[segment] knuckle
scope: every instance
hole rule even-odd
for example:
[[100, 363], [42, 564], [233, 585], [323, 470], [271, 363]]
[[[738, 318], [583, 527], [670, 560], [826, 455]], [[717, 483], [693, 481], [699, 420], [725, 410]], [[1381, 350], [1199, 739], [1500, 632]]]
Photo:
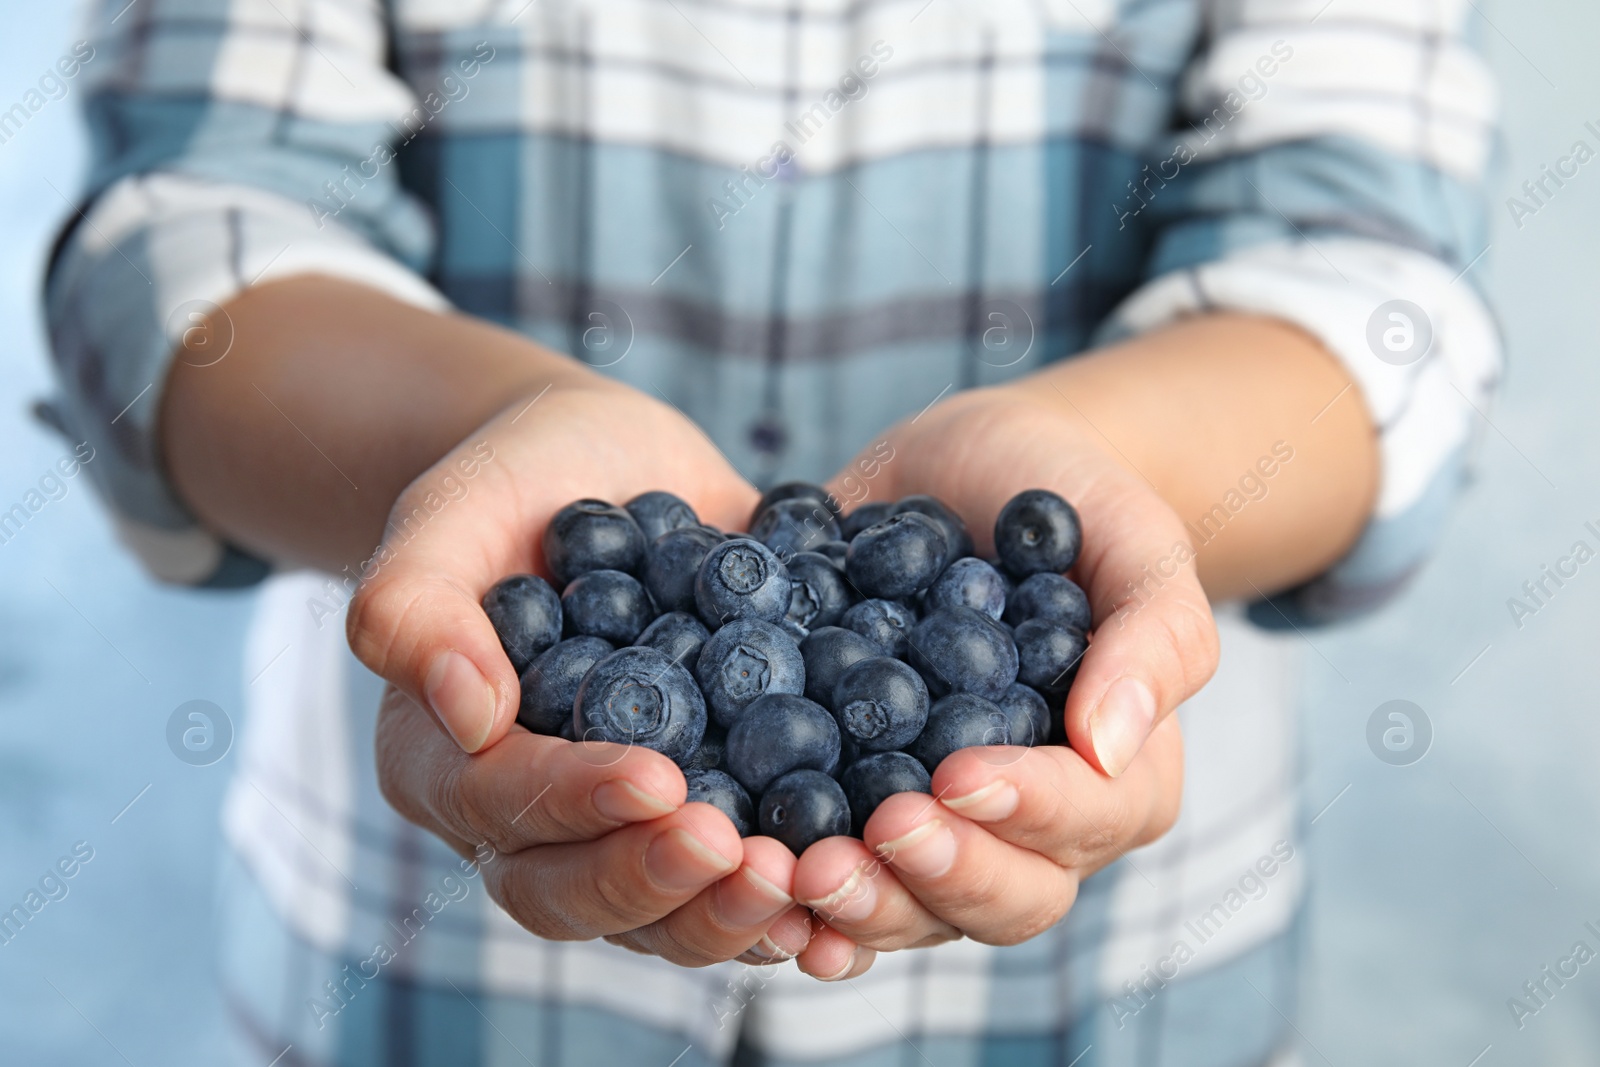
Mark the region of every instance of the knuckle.
[[593, 939], [595, 932], [580, 927], [575, 913], [549, 906], [549, 894], [542, 878], [537, 877], [537, 868], [524, 867], [516, 870], [507, 867], [486, 876], [490, 896], [500, 908], [520, 925], [538, 937], [554, 941], [572, 941]]
[[603, 917], [602, 924], [611, 930], [631, 930], [652, 923], [660, 916], [650, 910], [649, 902], [653, 902], [656, 893], [645, 888], [642, 880], [628, 880], [628, 885], [619, 879], [615, 871], [607, 870], [593, 884], [596, 903], [595, 911]]
[[425, 802], [437, 819], [474, 844], [487, 842], [500, 851], [511, 851], [503, 847], [507, 843], [491, 831], [465, 785], [463, 775], [456, 768], [431, 776], [427, 784]]

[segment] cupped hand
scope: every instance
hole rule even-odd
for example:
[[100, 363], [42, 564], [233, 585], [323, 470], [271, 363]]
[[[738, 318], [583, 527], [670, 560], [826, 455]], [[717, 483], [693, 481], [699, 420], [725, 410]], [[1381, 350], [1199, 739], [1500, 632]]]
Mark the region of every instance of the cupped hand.
[[516, 724], [519, 681], [479, 603], [483, 592], [506, 574], [543, 572], [539, 538], [555, 511], [577, 498], [594, 497], [621, 503], [644, 490], [669, 488], [689, 502], [704, 521], [721, 526], [742, 526], [757, 496], [694, 425], [668, 406], [620, 385], [557, 385], [514, 402], [413, 482], [394, 505], [384, 544], [366, 569], [347, 622], [351, 646], [364, 663], [390, 683], [377, 726], [377, 767], [383, 794], [403, 816], [437, 834], [464, 856], [494, 854], [482, 868], [491, 896], [524, 927], [547, 939], [608, 939], [686, 965], [703, 965], [740, 956], [755, 960], [792, 955], [807, 943], [810, 918], [791, 898], [794, 858], [783, 846], [764, 837], [741, 841], [727, 816], [707, 804], [687, 804], [684, 777], [667, 757], [642, 749], [534, 735]]
[[874, 951], [926, 945], [964, 935], [987, 943], [1012, 944], [1034, 936], [1068, 912], [1081, 878], [1165, 832], [1177, 817], [1182, 787], [1182, 741], [1173, 710], [1208, 681], [1218, 662], [1217, 633], [1181, 521], [1143, 478], [1118, 460], [1114, 448], [1081, 423], [1015, 386], [963, 393], [896, 427], [835, 480], [835, 492], [858, 503], [924, 493], [939, 497], [966, 519], [981, 555], [992, 551], [993, 520], [1008, 499], [1025, 488], [1051, 488], [1075, 504], [1083, 522], [1084, 550], [1072, 573], [1093, 604], [1095, 629], [1063, 713], [1068, 746], [970, 748], [948, 757], [933, 776], [933, 797], [906, 793], [886, 801], [867, 823], [863, 841], [835, 837], [816, 844], [801, 857], [793, 882], [797, 899], [811, 906], [822, 925], [799, 961], [803, 970], [820, 977], [847, 977], [866, 968]]

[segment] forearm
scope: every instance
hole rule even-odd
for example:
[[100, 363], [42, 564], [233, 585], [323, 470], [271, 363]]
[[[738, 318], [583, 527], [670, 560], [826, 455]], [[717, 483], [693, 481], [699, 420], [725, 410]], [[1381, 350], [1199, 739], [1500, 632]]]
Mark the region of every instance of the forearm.
[[1037, 373], [1013, 386], [1079, 424], [1087, 436], [1152, 484], [1188, 525], [1206, 592], [1216, 600], [1276, 591], [1318, 574], [1350, 548], [1368, 518], [1376, 498], [1379, 474], [1377, 435], [1358, 391], [1340, 363], [1310, 336], [1275, 320], [1217, 313], [1197, 318]]
[[520, 396], [534, 397], [549, 384], [558, 388], [601, 381], [579, 364], [480, 320], [423, 310], [356, 283], [322, 277], [298, 277], [248, 290], [225, 306], [234, 340], [225, 358], [209, 366], [194, 365], [180, 352], [167, 383], [161, 409], [160, 438], [167, 470], [182, 497], [207, 525], [247, 549], [272, 560], [335, 569], [365, 558], [379, 541], [390, 506], [404, 487], [470, 432]]

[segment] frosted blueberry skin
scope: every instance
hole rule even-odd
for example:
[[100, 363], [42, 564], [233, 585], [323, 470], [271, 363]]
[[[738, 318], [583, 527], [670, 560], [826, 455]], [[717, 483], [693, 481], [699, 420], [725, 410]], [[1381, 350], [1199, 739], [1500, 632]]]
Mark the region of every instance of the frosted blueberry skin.
[[1016, 626], [1014, 637], [1019, 658], [1019, 681], [1043, 693], [1063, 695], [1069, 690], [1088, 645], [1087, 639], [1081, 630], [1042, 619], [1033, 619]]
[[839, 627], [823, 627], [811, 633], [799, 646], [804, 661], [805, 675], [804, 693], [807, 698], [828, 709], [832, 709], [835, 683], [846, 669], [859, 661], [883, 655], [882, 650], [867, 638]]
[[752, 530], [757, 520], [763, 512], [776, 503], [792, 500], [812, 500], [823, 504], [836, 519], [842, 510], [838, 501], [826, 488], [812, 483], [800, 481], [790, 481], [773, 486], [764, 492], [753, 509], [750, 518]]
[[643, 586], [629, 574], [613, 570], [597, 570], [581, 574], [566, 586], [561, 599], [566, 631], [569, 636], [597, 636], [620, 646], [632, 643], [655, 616], [655, 611]]
[[808, 769], [829, 775], [837, 768], [840, 754], [840, 733], [834, 718], [821, 706], [800, 696], [788, 694], [769, 694], [753, 702], [728, 731], [724, 761], [726, 770], [754, 795], [761, 794], [775, 779], [793, 770]]
[[687, 785], [687, 802], [698, 802], [710, 804], [724, 813], [733, 824], [741, 837], [748, 837], [755, 833], [756, 825], [756, 810], [749, 793], [730, 776], [721, 770], [711, 769], [698, 770], [686, 768], [684, 775]]
[[840, 538], [841, 531], [833, 512], [822, 501], [806, 498], [778, 501], [761, 512], [752, 524], [749, 536], [766, 545], [785, 561], [799, 553], [812, 551], [826, 543]]
[[689, 669], [693, 668], [710, 634], [697, 617], [683, 612], [671, 612], [655, 618], [637, 637], [635, 645], [653, 648], [663, 653], [668, 659]]
[[1092, 611], [1086, 592], [1073, 581], [1055, 572], [1042, 572], [1030, 576], [1016, 585], [1007, 600], [1003, 620], [1015, 627], [1032, 619], [1043, 619], [1085, 631], [1091, 629]]
[[644, 583], [658, 609], [664, 612], [696, 612], [695, 585], [700, 567], [706, 555], [724, 539], [720, 533], [701, 526], [695, 526], [669, 531], [652, 542], [647, 551], [644, 567]]
[[694, 674], [706, 699], [712, 718], [723, 727], [732, 727], [749, 703], [769, 693], [801, 694], [805, 686], [805, 666], [800, 650], [788, 634], [772, 623], [754, 619], [745, 619], [732, 622], [716, 631], [706, 643], [695, 665]]
[[561, 641], [536, 657], [520, 677], [521, 697], [517, 721], [533, 733], [559, 735], [564, 722], [570, 724], [580, 683], [591, 667], [614, 650], [612, 643], [598, 637], [582, 636]]
[[852, 664], [838, 678], [834, 686], [831, 706], [842, 733], [850, 737], [863, 751], [877, 752], [901, 749], [916, 739], [923, 729], [929, 713], [930, 699], [926, 685], [918, 673], [902, 661], [886, 657], [874, 657]]
[[952, 509], [936, 498], [921, 493], [903, 498], [895, 503], [892, 514], [919, 513], [933, 519], [943, 531], [947, 540], [946, 568], [960, 558], [973, 555], [975, 547], [965, 523]]
[[846, 610], [841, 620], [841, 625], [873, 641], [881, 647], [885, 654], [902, 659], [906, 658], [908, 651], [907, 639], [917, 620], [915, 613], [906, 605], [898, 601], [874, 598], [862, 601]]
[[1071, 504], [1050, 490], [1032, 489], [1017, 494], [1001, 510], [995, 522], [994, 535], [996, 550], [1004, 568], [1019, 581], [1037, 573], [1065, 574], [1076, 561], [1082, 547], [1082, 529], [1078, 514]]
[[652, 749], [681, 764], [691, 758], [699, 746], [707, 726], [707, 711], [704, 699], [689, 672], [652, 648], [632, 647], [617, 650], [594, 664], [579, 686], [574, 714], [574, 734], [583, 742], [603, 741]]
[[842, 539], [847, 542], [864, 530], [885, 520], [893, 513], [894, 506], [892, 502], [872, 502], [861, 505], [841, 519]]
[[852, 815], [852, 835], [861, 838], [866, 823], [881, 803], [890, 796], [905, 792], [931, 794], [931, 777], [927, 769], [914, 757], [904, 752], [888, 751], [865, 755], [845, 769], [839, 779]]
[[785, 617], [791, 594], [787, 568], [771, 550], [759, 542], [748, 538], [735, 538], [718, 543], [707, 553], [697, 573], [695, 585], [696, 606], [702, 620], [712, 631], [733, 620], [754, 619], [775, 623]]
[[638, 495], [624, 505], [625, 510], [632, 516], [644, 535], [647, 545], [653, 542], [663, 534], [672, 530], [696, 526], [699, 520], [693, 509], [683, 500], [670, 492], [655, 490]]
[[758, 825], [761, 833], [777, 840], [798, 856], [814, 843], [827, 837], [848, 835], [851, 827], [851, 812], [841, 785], [828, 775], [815, 770], [795, 770], [776, 780], [762, 796], [758, 812]]
[[561, 639], [563, 622], [560, 599], [553, 588], [542, 578], [534, 575], [511, 575], [497, 583], [484, 594], [481, 603], [515, 671], [520, 675], [537, 656]]
[[824, 556], [811, 552], [802, 552], [786, 561], [791, 591], [786, 617], [810, 631], [823, 627], [837, 626], [844, 612], [853, 602], [852, 592], [842, 572]]
[[950, 564], [928, 589], [924, 597], [924, 610], [934, 611], [947, 607], [969, 607], [982, 613], [995, 620], [1000, 620], [1006, 607], [1006, 582], [998, 571], [985, 561], [972, 557], [964, 557]]
[[891, 599], [909, 596], [926, 588], [936, 579], [945, 566], [948, 543], [945, 533], [933, 519], [916, 511], [895, 515], [863, 531], [852, 540], [846, 558], [846, 573], [852, 585], [865, 597]]
[[542, 543], [545, 562], [560, 588], [580, 575], [593, 570], [616, 570], [632, 574], [640, 568], [648, 541], [634, 519], [625, 509], [600, 500], [586, 499], [569, 504], [556, 513], [545, 530]]
[[919, 760], [931, 775], [946, 757], [963, 748], [991, 745], [1007, 745], [1012, 744], [1009, 717], [996, 703], [970, 693], [955, 693], [933, 702], [924, 730], [905, 751]]
[[1029, 686], [1019, 682], [1011, 685], [995, 704], [1005, 713], [1013, 744], [1029, 747], [1045, 744], [1049, 740], [1051, 724], [1051, 713], [1045, 697]]
[[971, 608], [955, 607], [933, 612], [916, 624], [909, 638], [909, 660], [922, 676], [933, 696], [938, 697], [954, 692], [970, 692], [989, 700], [998, 699], [1018, 677], [1019, 662], [1017, 648], [1012, 638], [999, 624]]

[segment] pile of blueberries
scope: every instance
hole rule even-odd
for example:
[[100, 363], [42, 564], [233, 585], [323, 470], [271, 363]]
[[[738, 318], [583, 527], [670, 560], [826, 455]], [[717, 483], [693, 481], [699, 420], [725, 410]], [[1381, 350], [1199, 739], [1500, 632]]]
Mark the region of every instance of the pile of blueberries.
[[930, 792], [930, 774], [952, 751], [978, 745], [1032, 745], [1061, 740], [1061, 709], [1089, 639], [1091, 609], [1084, 591], [1064, 576], [1079, 556], [1082, 526], [1072, 505], [1048, 490], [1025, 490], [1006, 503], [994, 525], [997, 560], [977, 559], [967, 527], [951, 509], [929, 495], [861, 505], [847, 515], [826, 489], [806, 483], [785, 483], [763, 495], [746, 534], [730, 534], [702, 524], [688, 504], [669, 492], [649, 491], [621, 506], [585, 498], [558, 511], [543, 536], [543, 554], [554, 585], [534, 575], [513, 575], [496, 584], [481, 601], [522, 681], [518, 721], [530, 731], [577, 740], [639, 745], [664, 753], [684, 770], [689, 798], [723, 810], [744, 837], [760, 831], [799, 853], [820, 838], [860, 832], [878, 804], [899, 791]]

